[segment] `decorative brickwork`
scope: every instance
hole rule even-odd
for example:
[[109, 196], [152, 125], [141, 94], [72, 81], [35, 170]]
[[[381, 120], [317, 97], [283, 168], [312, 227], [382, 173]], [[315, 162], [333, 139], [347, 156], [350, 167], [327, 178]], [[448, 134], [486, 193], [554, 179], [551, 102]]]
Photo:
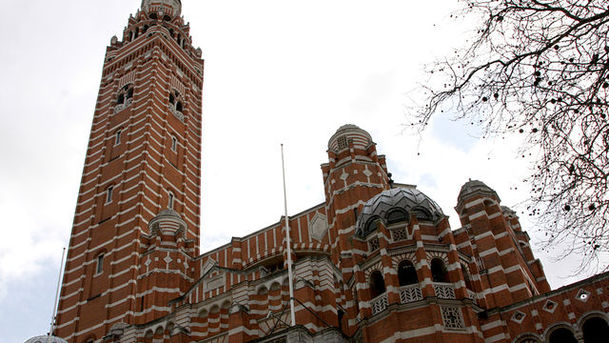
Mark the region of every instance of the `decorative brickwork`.
[[283, 220], [243, 237], [235, 237], [220, 248], [199, 254], [203, 61], [201, 50], [193, 48], [188, 25], [183, 22], [180, 0], [143, 0], [141, 9], [130, 18], [121, 39], [114, 37], [107, 50], [80, 189], [60, 299], [56, 335], [71, 343], [106, 342], [138, 343], [347, 342], [556, 343], [556, 335], [570, 335], [589, 343], [609, 338], [609, 274], [602, 274], [551, 292], [540, 261], [534, 257], [527, 233], [521, 228], [515, 212], [502, 206], [498, 193], [480, 181], [468, 181], [459, 192], [456, 209], [463, 227], [453, 230], [440, 206], [414, 186], [392, 182], [384, 155], [379, 155], [371, 135], [355, 125], [344, 125], [328, 140], [328, 162], [322, 165], [324, 202], [288, 218], [293, 265], [296, 326], [290, 328], [286, 233]]

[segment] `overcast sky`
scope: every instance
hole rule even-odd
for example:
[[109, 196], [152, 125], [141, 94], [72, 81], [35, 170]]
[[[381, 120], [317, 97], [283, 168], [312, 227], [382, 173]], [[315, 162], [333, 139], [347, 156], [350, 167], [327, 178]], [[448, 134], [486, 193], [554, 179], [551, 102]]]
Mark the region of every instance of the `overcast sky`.
[[[467, 24], [458, 25], [449, 19], [449, 12], [456, 7], [456, 0], [415, 1], [393, 0], [183, 0], [183, 14], [191, 26], [195, 46], [201, 46], [205, 63], [203, 130], [203, 158], [202, 251], [228, 243], [232, 236], [241, 236], [277, 222], [282, 214], [280, 143], [285, 143], [290, 214], [299, 212], [324, 201], [320, 164], [327, 162], [327, 141], [340, 125], [352, 122], [371, 133], [380, 154], [385, 154], [395, 182], [417, 184], [419, 189], [438, 202], [450, 219], [453, 229], [460, 228], [454, 208], [460, 186], [470, 178], [482, 180], [498, 192], [504, 204], [517, 210], [535, 245], [538, 235], [519, 205], [526, 198], [528, 189], [520, 182], [528, 172], [527, 162], [516, 158], [517, 141], [477, 140], [475, 130], [446, 119], [436, 120], [422, 138], [402, 129], [408, 121], [406, 107], [426, 80], [423, 66], [459, 47], [467, 34]], [[67, 246], [105, 51], [112, 35], [120, 36], [130, 14], [136, 12], [141, 0], [26, 0], [3, 0], [3, 19], [0, 24], [0, 113], [2, 117], [0, 132], [0, 268], [0, 343], [20, 343], [31, 336], [46, 333], [51, 315], [62, 247]], [[585, 276], [570, 277], [573, 270], [553, 261], [552, 255], [537, 251], [554, 289]]]

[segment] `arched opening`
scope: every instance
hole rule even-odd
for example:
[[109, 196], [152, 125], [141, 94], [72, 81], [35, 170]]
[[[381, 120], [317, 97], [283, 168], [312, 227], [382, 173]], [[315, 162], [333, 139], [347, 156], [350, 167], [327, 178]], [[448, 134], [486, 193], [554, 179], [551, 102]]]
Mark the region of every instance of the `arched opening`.
[[125, 105], [128, 106], [131, 102], [134, 93], [132, 84], [128, 84], [124, 86], [123, 86], [119, 92], [117, 98], [117, 105], [127, 104]]
[[172, 110], [180, 112], [183, 112], [183, 107], [184, 107], [180, 93], [175, 90], [169, 93], [169, 106]]
[[153, 20], [157, 20], [158, 18], [157, 14], [154, 12], [153, 12], [149, 14], [149, 18]]
[[173, 329], [175, 328], [175, 324], [171, 322], [169, 323], [168, 323], [165, 330], [167, 335], [171, 336], [172, 334]]
[[398, 266], [398, 274], [399, 286], [403, 286], [415, 284], [419, 283], [417, 274], [416, 269], [412, 262], [408, 260], [403, 260]]
[[433, 219], [433, 217], [432, 215], [427, 209], [418, 207], [417, 208], [413, 208], [411, 211], [418, 219], [423, 220], [427, 220], [429, 221]]
[[406, 221], [407, 219], [407, 215], [404, 211], [397, 209], [393, 209], [388, 213], [386, 218], [387, 222], [387, 224], [392, 224]]
[[369, 234], [378, 229], [378, 221], [381, 219], [377, 216], [374, 216], [368, 220], [366, 224], [364, 232], [362, 233], [362, 237], [364, 238], [368, 236]]
[[526, 334], [520, 338], [515, 342], [517, 343], [539, 343], [539, 340], [532, 334]]
[[609, 326], [605, 320], [599, 317], [593, 317], [585, 321], [582, 327], [583, 334], [584, 338], [584, 343], [599, 343], [606, 342], [609, 336]]
[[229, 322], [230, 302], [226, 301], [222, 305], [220, 309], [220, 329], [223, 330], [229, 327]]
[[173, 209], [174, 207], [174, 194], [171, 192], [169, 192], [168, 199], [169, 197], [168, 202], [168, 209]]
[[386, 288], [383, 276], [381, 272], [377, 270], [376, 270], [371, 273], [370, 278], [370, 290], [371, 298], [375, 298], [380, 295], [386, 292]]
[[550, 333], [549, 338], [549, 343], [578, 343], [578, 342], [574, 335], [572, 331], [566, 328], [559, 328], [555, 330]]
[[432, 278], [433, 282], [445, 283], [449, 282], [447, 269], [443, 261], [439, 258], [434, 258], [431, 262], [431, 266]]
[[260, 295], [264, 295], [268, 294], [268, 290], [265, 286], [261, 286], [263, 287], [259, 288], [257, 294]]

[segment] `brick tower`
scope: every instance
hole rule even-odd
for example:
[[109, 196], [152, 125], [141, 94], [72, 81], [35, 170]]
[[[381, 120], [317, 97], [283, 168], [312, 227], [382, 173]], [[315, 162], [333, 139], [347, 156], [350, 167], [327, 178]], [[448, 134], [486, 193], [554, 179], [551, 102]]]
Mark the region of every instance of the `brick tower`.
[[106, 53], [99, 93], [94, 114], [71, 236], [57, 319], [56, 334], [72, 342], [86, 342], [100, 339], [113, 329], [153, 320], [167, 313], [167, 301], [184, 292], [194, 272], [189, 263], [199, 252], [201, 133], [203, 62], [200, 49], [193, 48], [188, 25], [182, 20], [180, 0], [144, 0], [135, 16], [130, 17], [121, 39], [113, 37]]

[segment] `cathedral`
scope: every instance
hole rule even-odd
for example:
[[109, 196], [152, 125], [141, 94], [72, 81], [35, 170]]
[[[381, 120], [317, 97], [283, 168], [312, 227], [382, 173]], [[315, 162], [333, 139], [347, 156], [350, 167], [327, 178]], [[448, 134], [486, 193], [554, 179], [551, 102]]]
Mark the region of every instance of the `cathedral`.
[[414, 185], [394, 182], [387, 168], [386, 157], [378, 152], [372, 136], [362, 128], [350, 124], [340, 127], [328, 141], [327, 158], [321, 169], [325, 201], [243, 237], [236, 237], [215, 250], [200, 252], [200, 237], [202, 113], [204, 66], [201, 49], [194, 48], [189, 26], [182, 16], [181, 0], [143, 0], [139, 11], [130, 17], [122, 36], [112, 38], [106, 52], [71, 234], [53, 335], [71, 343], [218, 343], [257, 342], [280, 343], [355, 342], [520, 343], [607, 342], [609, 335], [609, 272], [552, 291], [540, 261], [534, 256], [529, 237], [514, 211], [501, 205], [500, 195], [477, 179], [465, 182], [457, 196], [456, 211], [462, 227], [451, 229], [446, 212]]

